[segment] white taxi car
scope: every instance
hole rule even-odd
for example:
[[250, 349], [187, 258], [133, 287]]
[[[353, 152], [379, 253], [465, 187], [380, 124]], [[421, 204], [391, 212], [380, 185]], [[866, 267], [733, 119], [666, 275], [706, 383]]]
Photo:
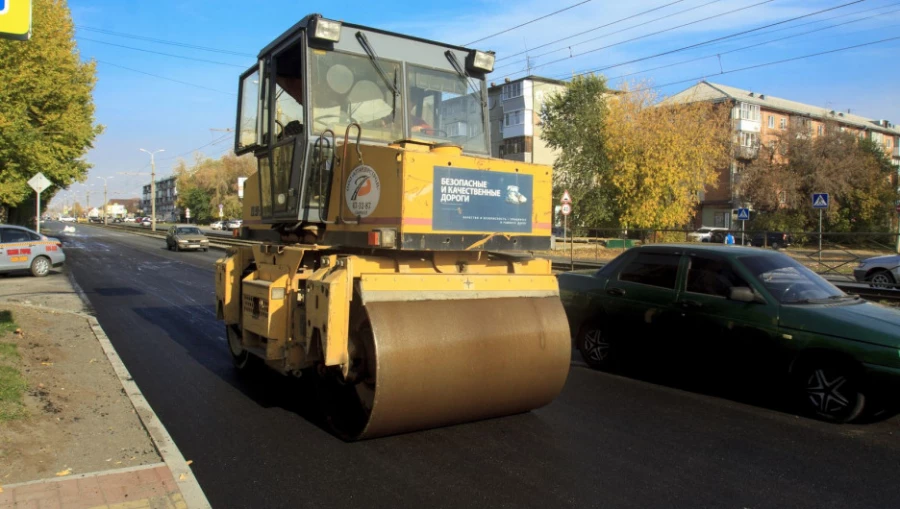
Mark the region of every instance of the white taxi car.
[[0, 225], [0, 273], [4, 273], [20, 271], [30, 271], [33, 276], [40, 277], [46, 276], [52, 268], [64, 265], [65, 257], [61, 242], [57, 239], [45, 236], [23, 227], [10, 225]]

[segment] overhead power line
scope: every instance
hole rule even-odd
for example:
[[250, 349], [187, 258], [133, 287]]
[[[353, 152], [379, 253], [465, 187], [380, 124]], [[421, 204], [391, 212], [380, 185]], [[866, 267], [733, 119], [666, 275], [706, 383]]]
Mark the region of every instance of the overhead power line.
[[569, 10], [594, 0], [583, 0], [580, 2], [569, 6], [539, 17], [520, 24], [486, 36], [471, 42], [464, 44], [465, 47], [497, 36], [517, 29], [523, 27], [540, 20], [548, 18], [555, 15]]
[[[604, 70], [664, 56], [715, 43], [745, 34], [755, 32], [801, 19], [863, 2], [864, 0], [855, 0], [851, 2], [821, 10], [769, 24], [723, 36], [717, 37], [706, 41], [643, 57], [616, 64], [603, 67], [576, 74], [586, 74], [592, 72], [600, 72]], [[597, 51], [604, 48], [599, 48], [587, 51], [578, 55], [579, 56]], [[555, 61], [539, 65], [534, 67], [539, 67], [565, 60], [565, 58]], [[767, 3], [773, 0], [769, 0], [761, 3]]]
[[255, 58], [256, 55], [247, 53], [237, 52], [229, 50], [208, 47], [173, 41], [166, 40], [126, 33], [117, 32], [104, 29], [80, 25], [75, 25], [75, 29], [95, 32], [114, 36], [158, 43], [204, 51], [238, 56]]
[[[584, 52], [548, 62], [540, 65], [532, 66], [532, 69], [549, 65], [570, 59], [576, 56], [580, 56], [639, 40], [675, 30], [681, 28], [745, 10], [772, 2], [773, 0], [763, 0], [763, 1], [753, 4], [696, 20], [686, 23], [636, 37], [604, 46], [585, 51]], [[522, 71], [515, 71], [500, 78], [505, 78], [519, 73]], [[714, 0], [705, 5], [713, 3], [719, 0]]]
[[[667, 15], [659, 17], [628, 27], [605, 34], [578, 42], [569, 46], [552, 50], [530, 57], [531, 58], [538, 58], [558, 52], [565, 49], [569, 49], [571, 55], [571, 48], [604, 38], [665, 19], [692, 11], [721, 1], [723, 0], [712, 0], [702, 4]], [[502, 65], [494, 69], [508, 67], [525, 61], [523, 60], [518, 60], [511, 63]], [[647, 36], [640, 37], [620, 42], [613, 45], [623, 44]], [[706, 19], [697, 21], [698, 22], [703, 21]]]
[[78, 41], [86, 41], [118, 47], [138, 51], [159, 55], [188, 60], [234, 67], [245, 69], [247, 66], [210, 60], [174, 54], [161, 52], [139, 48], [117, 44], [99, 40], [79, 36]]
[[656, 11], [684, 1], [685, 0], [676, 0], [674, 1], [636, 14], [635, 14], [584, 31], [546, 43], [539, 45], [528, 50], [510, 55], [497, 59], [497, 61], [500, 61], [515, 57], [551, 45], [567, 40], [604, 28]]
[[230, 95], [237, 95], [236, 93], [224, 91], [198, 84], [183, 81], [155, 74], [109, 62], [101, 60], [95, 60], [99, 63], [139, 73], [161, 79], [185, 85]]
[[[610, 78], [609, 81], [617, 80], [631, 76], [661, 69], [673, 67], [702, 60], [742, 51], [784, 40], [834, 28], [855, 23], [888, 14], [900, 12], [900, 8], [899, 9], [883, 12], [849, 21], [794, 34], [749, 45], [714, 54], [710, 54], [703, 56], [638, 71]], [[878, 7], [881, 8], [900, 5], [900, 3], [896, 3], [888, 6]], [[568, 74], [556, 76], [557, 78], [569, 76]]]

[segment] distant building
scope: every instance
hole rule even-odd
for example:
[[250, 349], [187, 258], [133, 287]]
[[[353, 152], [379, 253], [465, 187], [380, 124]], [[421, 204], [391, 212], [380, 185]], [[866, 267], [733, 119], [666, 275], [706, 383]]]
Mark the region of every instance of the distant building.
[[[177, 198], [176, 176], [165, 178], [156, 181], [156, 212], [157, 220], [172, 222], [176, 222], [180, 220], [181, 212], [176, 206]], [[143, 197], [142, 204], [143, 214], [151, 215], [151, 185], [143, 185]]]
[[547, 146], [542, 137], [542, 127], [540, 113], [549, 94], [565, 92], [566, 82], [537, 76], [528, 76], [498, 85], [492, 84], [488, 90], [488, 102], [491, 133], [491, 155], [494, 157], [537, 164], [554, 165], [558, 153]]
[[793, 125], [804, 126], [812, 136], [823, 135], [827, 123], [837, 124], [842, 132], [850, 132], [862, 138], [869, 138], [879, 143], [894, 165], [900, 167], [900, 130], [887, 120], [876, 120], [849, 113], [778, 98], [770, 95], [703, 81], [669, 98], [665, 102], [709, 102], [728, 105], [732, 110], [734, 137], [733, 157], [729, 166], [720, 170], [717, 187], [710, 189], [700, 195], [700, 208], [696, 222], [698, 226], [721, 227], [731, 227], [732, 221], [736, 221], [736, 209], [747, 204], [739, 194], [741, 176], [745, 166], [758, 156], [760, 145], [774, 142], [779, 132]]
[[142, 200], [139, 198], [132, 198], [124, 199], [118, 198], [120, 199], [110, 199], [108, 204], [114, 205], [118, 205], [122, 208], [116, 209], [122, 211], [122, 215], [135, 214], [141, 209], [142, 205]]

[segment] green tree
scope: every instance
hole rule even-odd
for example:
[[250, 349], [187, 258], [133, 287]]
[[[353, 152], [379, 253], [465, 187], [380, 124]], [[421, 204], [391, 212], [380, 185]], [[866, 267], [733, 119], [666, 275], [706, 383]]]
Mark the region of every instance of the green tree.
[[253, 155], [236, 156], [230, 152], [217, 159], [208, 158], [200, 154], [195, 155], [193, 166], [189, 166], [184, 160], [179, 161], [175, 168], [174, 172], [177, 176], [177, 184], [179, 191], [179, 207], [190, 207], [193, 217], [200, 218], [196, 204], [188, 204], [188, 197], [192, 191], [199, 190], [207, 196], [205, 212], [207, 218], [218, 218], [218, 205], [223, 204], [223, 213], [226, 218], [242, 217], [242, 206], [237, 194], [237, 178], [246, 177], [256, 171], [256, 161]]
[[[90, 166], [83, 157], [103, 128], [94, 124], [93, 88], [96, 80], [95, 63], [82, 63], [73, 37], [74, 30], [68, 6], [64, 0], [33, 0], [33, 38], [28, 41], [0, 40], [0, 161], [0, 219], [22, 220], [33, 215], [33, 209], [26, 207], [34, 193], [26, 183], [36, 172], [41, 172], [55, 184], [42, 194], [42, 203], [48, 203], [55, 192], [77, 181], [83, 181]], [[8, 214], [17, 207], [25, 207], [28, 212]]]
[[549, 95], [542, 110], [543, 136], [549, 147], [560, 150], [554, 165], [554, 197], [561, 197], [564, 189], [568, 189], [574, 202], [573, 211], [569, 219], [572, 225], [601, 226], [610, 224], [616, 215], [615, 203], [607, 180], [609, 164], [605, 151], [603, 125], [607, 112], [607, 98], [610, 92], [603, 76], [588, 75], [575, 77], [567, 86], [563, 93]]
[[209, 196], [204, 190], [195, 187], [189, 190], [185, 193], [180, 193], [180, 199], [185, 207], [190, 209], [193, 222], [201, 224], [210, 222], [210, 207]]

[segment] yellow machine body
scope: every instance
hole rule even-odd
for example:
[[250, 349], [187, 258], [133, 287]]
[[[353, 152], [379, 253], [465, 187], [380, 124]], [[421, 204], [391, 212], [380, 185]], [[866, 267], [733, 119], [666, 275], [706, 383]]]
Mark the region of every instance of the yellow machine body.
[[[324, 165], [319, 149], [325, 134], [315, 140], [315, 151], [298, 137], [295, 150], [310, 150], [307, 158], [290, 166], [302, 174], [292, 182], [303, 182], [318, 174], [330, 191], [312, 197], [321, 184], [292, 188], [280, 195], [272, 183], [269, 159], [290, 140], [255, 146], [261, 169], [245, 182], [243, 238], [261, 240], [261, 244], [232, 247], [216, 264], [217, 317], [226, 324], [229, 348], [238, 368], [245, 369], [256, 359], [284, 375], [315, 376], [324, 412], [338, 434], [348, 439], [368, 438], [530, 411], [552, 402], [565, 385], [571, 356], [570, 332], [549, 260], [532, 257], [528, 251], [549, 248], [553, 205], [551, 201], [552, 173], [549, 167], [467, 153], [461, 147], [409, 135], [392, 142], [366, 142], [367, 127], [348, 126], [342, 140], [329, 146], [332, 162]], [[320, 204], [321, 215], [309, 221], [307, 211], [291, 221], [275, 218], [266, 208], [300, 195], [300, 201]], [[393, 34], [368, 32], [372, 45], [390, 48], [381, 38]], [[358, 37], [363, 28], [343, 26], [342, 40]], [[450, 90], [449, 82], [428, 78], [423, 85]], [[296, 30], [311, 30], [323, 20], [315, 18]], [[438, 44], [414, 39], [423, 48]]]

